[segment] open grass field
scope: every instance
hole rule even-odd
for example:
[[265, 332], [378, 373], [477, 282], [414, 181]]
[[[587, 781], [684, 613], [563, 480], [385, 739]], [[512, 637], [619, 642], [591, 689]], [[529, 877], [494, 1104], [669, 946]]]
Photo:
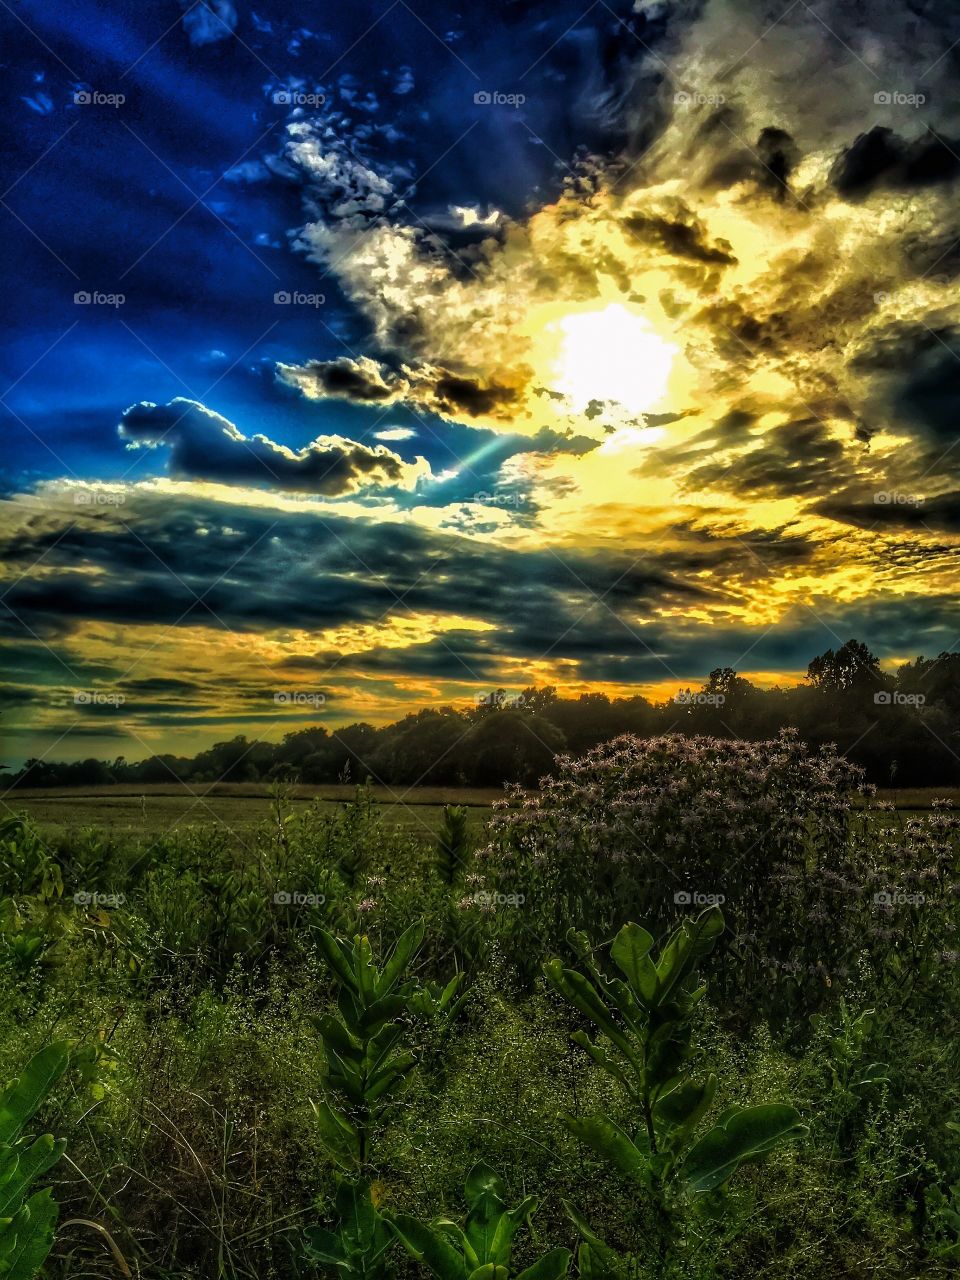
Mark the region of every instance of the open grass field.
[[[179, 825], [221, 825], [241, 835], [271, 818], [273, 802], [268, 786], [255, 783], [222, 783], [179, 785], [175, 783], [133, 787], [124, 785], [70, 789], [59, 792], [42, 789], [23, 789], [4, 795], [0, 816], [24, 813], [43, 830], [68, 831], [92, 826], [152, 835]], [[376, 787], [370, 788], [382, 808], [382, 816], [389, 825], [396, 824], [427, 837], [436, 835], [445, 804], [467, 806], [472, 827], [481, 825], [493, 801], [503, 794], [499, 789], [413, 788]], [[295, 810], [318, 803], [329, 810], [353, 798], [356, 789], [351, 785], [295, 786], [286, 793], [285, 806]]]
[[[52, 791], [48, 789], [24, 789], [6, 793], [0, 801], [0, 814], [25, 813], [42, 829], [59, 832], [94, 826], [151, 835], [182, 825], [221, 825], [241, 835], [271, 818], [273, 802], [269, 786], [261, 783], [228, 783], [190, 784], [165, 783], [142, 786], [117, 785]], [[471, 827], [478, 828], [488, 815], [491, 803], [503, 795], [498, 788], [374, 787], [370, 787], [386, 822], [432, 838], [438, 830], [445, 804], [467, 806]], [[913, 788], [877, 792], [877, 800], [892, 801], [901, 815], [928, 812], [936, 799], [951, 799], [960, 809], [960, 789]], [[292, 786], [285, 802], [293, 810], [316, 803], [331, 809], [352, 799], [356, 789], [352, 785]]]

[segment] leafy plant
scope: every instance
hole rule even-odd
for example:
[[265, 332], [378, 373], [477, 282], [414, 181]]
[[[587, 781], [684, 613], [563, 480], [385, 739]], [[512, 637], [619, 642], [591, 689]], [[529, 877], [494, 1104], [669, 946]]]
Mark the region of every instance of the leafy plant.
[[815, 1015], [810, 1019], [815, 1028], [826, 1034], [827, 1064], [831, 1077], [832, 1091], [844, 1097], [850, 1094], [859, 1094], [874, 1086], [890, 1083], [887, 1063], [867, 1061], [866, 1049], [875, 1033], [876, 1013], [872, 1007], [854, 1015], [843, 999], [839, 1005], [839, 1026], [831, 1026], [822, 1015]]
[[925, 1195], [926, 1214], [934, 1236], [931, 1251], [937, 1257], [953, 1260], [960, 1260], [960, 1184], [949, 1187], [949, 1194], [944, 1193], [940, 1187], [934, 1185], [926, 1188]]
[[336, 1198], [338, 1229], [333, 1231], [317, 1226], [308, 1228], [306, 1232], [308, 1250], [314, 1260], [335, 1270], [342, 1280], [381, 1280], [389, 1274], [385, 1256], [394, 1242], [394, 1237], [385, 1219], [379, 1214], [370, 1184], [345, 1182], [339, 1187]]
[[598, 1042], [579, 1030], [572, 1037], [623, 1089], [640, 1124], [631, 1133], [605, 1117], [566, 1118], [567, 1128], [649, 1196], [661, 1237], [662, 1252], [667, 1252], [673, 1229], [671, 1218], [684, 1196], [707, 1194], [723, 1187], [742, 1165], [759, 1159], [783, 1143], [806, 1133], [795, 1107], [781, 1104], [726, 1108], [702, 1137], [694, 1136], [716, 1097], [717, 1079], [713, 1072], [699, 1078], [689, 1075], [685, 1065], [692, 1052], [694, 1015], [706, 989], [697, 975], [698, 963], [711, 952], [724, 927], [723, 914], [714, 906], [695, 919], [684, 921], [653, 959], [654, 938], [645, 930], [632, 922], [621, 929], [610, 948], [610, 958], [624, 977], [607, 978], [596, 964], [586, 935], [571, 932], [569, 936], [586, 974], [552, 959], [543, 968], [555, 989], [594, 1024], [603, 1038]]
[[337, 1164], [361, 1168], [367, 1163], [370, 1134], [405, 1083], [416, 1064], [414, 1054], [402, 1044], [405, 1030], [398, 1016], [406, 1012], [417, 985], [404, 975], [423, 939], [424, 927], [421, 921], [403, 932], [381, 971], [377, 968], [368, 936], [358, 934], [350, 945], [322, 928], [317, 930], [318, 943], [325, 960], [339, 983], [338, 1012], [315, 1016], [314, 1021], [323, 1041], [327, 1064], [324, 1097], [315, 1107], [321, 1138]]
[[468, 830], [468, 812], [465, 806], [445, 805], [437, 844], [436, 863], [439, 874], [446, 884], [453, 885], [458, 873], [466, 864], [470, 849]]
[[[506, 1207], [504, 1184], [498, 1175], [484, 1163], [477, 1163], [467, 1176], [464, 1190], [468, 1211], [463, 1228], [446, 1218], [427, 1225], [408, 1215], [389, 1216], [389, 1225], [412, 1257], [427, 1268], [439, 1280], [506, 1280], [514, 1274], [511, 1265], [513, 1242], [517, 1230], [537, 1209], [537, 1200], [529, 1196], [513, 1209]], [[568, 1249], [555, 1248], [516, 1276], [516, 1280], [558, 1280], [567, 1273], [571, 1255]]]
[[[716, 988], [737, 1010], [742, 1024], [771, 1013], [778, 1022], [811, 1010], [837, 993], [834, 976], [862, 941], [862, 897], [845, 889], [869, 864], [858, 849], [852, 860], [850, 834], [862, 815], [856, 803], [863, 774], [829, 748], [812, 753], [792, 729], [775, 738], [756, 742], [674, 734], [646, 739], [628, 735], [600, 744], [581, 758], [562, 757], [534, 796], [517, 789], [494, 808], [487, 845], [478, 851], [499, 891], [524, 893], [527, 907], [508, 941], [526, 975], [559, 947], [570, 925], [598, 934], [632, 920], [645, 920], [657, 935], [676, 926], [683, 912], [673, 893], [664, 893], [662, 861], [653, 851], [668, 849], [671, 872], [679, 889], [702, 891], [725, 903], [730, 933], [717, 958]], [[541, 957], [530, 946], [530, 933], [549, 941], [550, 949]], [[792, 980], [770, 981], [771, 968]]]
[[31, 1187], [60, 1157], [66, 1143], [47, 1134], [34, 1139], [22, 1136], [24, 1129], [50, 1090], [67, 1068], [71, 1056], [67, 1042], [56, 1042], [39, 1051], [0, 1095], [0, 1274], [7, 1280], [29, 1280], [37, 1274], [52, 1246], [58, 1209], [49, 1189], [31, 1192]]
[[35, 895], [45, 903], [61, 898], [64, 890], [62, 868], [53, 853], [29, 824], [19, 818], [13, 817], [4, 820], [0, 826], [0, 891], [12, 896]]
[[447, 1008], [456, 990], [456, 980], [439, 994], [424, 991], [406, 973], [424, 937], [424, 922], [417, 922], [400, 936], [382, 968], [377, 968], [368, 936], [356, 935], [351, 944], [320, 928], [317, 932], [319, 947], [339, 986], [337, 1014], [324, 1014], [313, 1018], [323, 1041], [327, 1064], [323, 1099], [313, 1105], [322, 1141], [336, 1164], [354, 1175], [340, 1184], [336, 1204], [339, 1225], [332, 1232], [318, 1226], [307, 1231], [308, 1248], [317, 1259], [335, 1267], [342, 1276], [374, 1280], [384, 1274], [384, 1255], [394, 1239], [378, 1212], [369, 1178], [371, 1140], [384, 1115], [406, 1085], [416, 1065], [416, 1057], [405, 1038], [404, 1014], [412, 1013], [428, 999]]

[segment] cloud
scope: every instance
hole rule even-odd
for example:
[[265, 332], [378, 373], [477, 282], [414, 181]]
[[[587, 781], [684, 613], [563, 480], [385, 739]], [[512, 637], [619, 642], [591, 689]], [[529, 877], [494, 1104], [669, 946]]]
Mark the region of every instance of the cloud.
[[399, 442], [411, 439], [416, 437], [416, 431], [408, 427], [394, 426], [373, 432], [374, 438], [384, 442]]
[[888, 127], [876, 126], [860, 136], [838, 156], [831, 172], [831, 180], [838, 191], [848, 199], [862, 198], [878, 188], [897, 189], [921, 188], [955, 180], [960, 174], [960, 140], [944, 138], [935, 133], [925, 134], [908, 142], [902, 139]]
[[345, 357], [322, 361], [312, 360], [301, 366], [279, 363], [276, 371], [280, 380], [298, 390], [309, 399], [340, 399], [365, 404], [377, 404], [394, 403], [403, 398], [409, 387], [405, 381], [369, 357], [363, 356], [356, 359]]
[[144, 401], [125, 410], [118, 431], [131, 447], [164, 447], [169, 449], [169, 471], [173, 477], [269, 487], [287, 491], [338, 497], [371, 488], [412, 488], [430, 472], [423, 458], [411, 465], [382, 445], [373, 448], [336, 436], [319, 437], [300, 450], [292, 450], [261, 435], [246, 437], [228, 420], [194, 400], [179, 397], [162, 406]]
[[728, 265], [736, 262], [727, 241], [720, 241], [714, 245], [707, 243], [702, 224], [680, 203], [673, 216], [643, 211], [633, 213], [624, 219], [623, 225], [632, 237], [640, 242], [670, 255], [706, 264]]
[[340, 357], [330, 360], [312, 360], [301, 366], [278, 363], [277, 375], [281, 382], [294, 387], [310, 400], [341, 399], [363, 404], [390, 404], [403, 402], [415, 408], [459, 420], [464, 419], [509, 417], [509, 408], [516, 397], [516, 391], [511, 387], [456, 373], [442, 367], [427, 364], [402, 366], [400, 372], [395, 372], [367, 357]]
[[237, 25], [238, 17], [236, 9], [230, 0], [179, 0], [184, 11], [182, 25], [189, 38], [191, 45], [198, 47], [213, 44], [228, 38], [233, 34]]

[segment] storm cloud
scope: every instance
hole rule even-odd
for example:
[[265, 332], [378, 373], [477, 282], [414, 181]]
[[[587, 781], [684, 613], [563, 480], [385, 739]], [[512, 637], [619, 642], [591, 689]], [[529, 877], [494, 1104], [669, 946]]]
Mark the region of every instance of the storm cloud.
[[372, 448], [337, 436], [319, 437], [300, 450], [292, 450], [261, 435], [246, 437], [231, 422], [196, 401], [178, 397], [163, 406], [144, 401], [125, 410], [118, 429], [121, 437], [131, 446], [169, 449], [169, 469], [172, 476], [231, 484], [266, 485], [282, 490], [334, 497], [357, 493], [366, 488], [409, 487], [426, 472], [424, 463], [408, 464], [382, 444]]

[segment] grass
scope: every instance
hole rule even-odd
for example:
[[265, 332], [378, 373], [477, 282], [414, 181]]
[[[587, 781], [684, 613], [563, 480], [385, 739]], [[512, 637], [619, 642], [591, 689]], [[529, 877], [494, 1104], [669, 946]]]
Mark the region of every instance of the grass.
[[[197, 824], [220, 826], [241, 835], [249, 832], [271, 817], [271, 792], [267, 783], [169, 783], [162, 784], [98, 786], [58, 790], [26, 788], [8, 793], [0, 801], [0, 814], [25, 813], [42, 829], [52, 833], [96, 826], [115, 832], [154, 835], [178, 826]], [[374, 785], [370, 789], [388, 823], [432, 839], [438, 830], [444, 805], [451, 804], [467, 806], [473, 830], [485, 822], [491, 803], [503, 795], [498, 788], [391, 787]], [[960, 788], [878, 789], [877, 800], [892, 801], [904, 816], [929, 811], [935, 799], [951, 799], [960, 808]], [[289, 794], [294, 808], [318, 802], [325, 810], [352, 799], [356, 788], [352, 784], [296, 785]]]
[[[60, 792], [43, 789], [23, 789], [4, 796], [0, 814], [26, 813], [42, 830], [60, 832], [95, 826], [114, 832], [154, 835], [187, 824], [217, 825], [242, 836], [270, 818], [272, 801], [266, 783], [221, 783], [125, 785], [69, 789]], [[444, 804], [467, 806], [473, 827], [479, 827], [486, 817], [492, 802], [503, 794], [499, 789], [440, 788], [432, 787], [407, 788], [374, 786], [370, 789], [381, 806], [385, 823], [398, 825], [417, 835], [433, 838], [439, 828]], [[289, 800], [295, 809], [317, 803], [332, 812], [337, 805], [354, 798], [354, 785], [308, 786], [294, 787]]]

